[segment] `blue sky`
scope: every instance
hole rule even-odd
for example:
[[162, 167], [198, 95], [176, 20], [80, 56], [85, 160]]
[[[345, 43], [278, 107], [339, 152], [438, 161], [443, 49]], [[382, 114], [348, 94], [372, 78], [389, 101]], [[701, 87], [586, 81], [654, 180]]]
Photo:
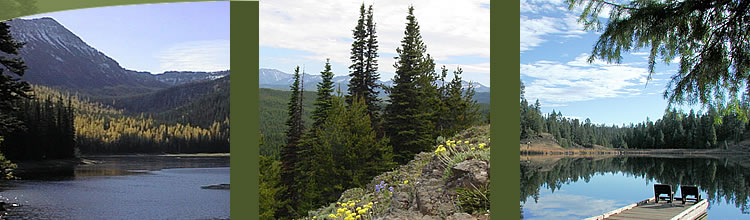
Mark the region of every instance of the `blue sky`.
[[[452, 72], [459, 65], [464, 71], [463, 80], [474, 81], [489, 86], [490, 70], [489, 0], [450, 1], [446, 0], [437, 1], [431, 0], [364, 0], [365, 5], [374, 4], [374, 14], [379, 45], [379, 71], [383, 81], [391, 80], [395, 71], [393, 67], [396, 50], [403, 36], [409, 4], [415, 7], [415, 15], [421, 27], [421, 34], [427, 46], [427, 52], [436, 58], [437, 68], [445, 64]], [[260, 3], [260, 54], [259, 63], [261, 68], [274, 68], [291, 74], [295, 66], [305, 67], [307, 73], [319, 74], [323, 67], [326, 57], [331, 59], [333, 72], [338, 76], [347, 74], [350, 63], [351, 31], [356, 25], [362, 1], [311, 1], [273, 0]]]
[[[526, 98], [532, 103], [538, 99], [541, 104], [543, 112], [548, 113], [553, 110], [562, 112], [564, 116], [583, 119], [590, 118], [592, 122], [618, 125], [642, 122], [648, 118], [652, 121], [661, 118], [667, 105], [663, 95], [671, 76], [676, 72], [679, 61], [674, 61], [670, 66], [662, 63], [657, 64], [652, 80], [647, 82], [648, 73], [647, 64], [648, 53], [646, 49], [625, 54], [621, 64], [612, 64], [599, 60], [592, 63], [585, 62], [599, 36], [596, 32], [584, 31], [582, 25], [577, 23], [578, 11], [569, 11], [563, 0], [520, 0], [520, 76], [526, 87]], [[683, 107], [684, 111], [689, 111], [689, 107]]]
[[229, 69], [230, 38], [229, 2], [200, 2], [132, 5], [72, 10], [28, 16], [24, 18], [52, 17], [90, 45], [116, 60], [124, 67], [129, 69], [159, 73], [170, 70], [215, 71]]

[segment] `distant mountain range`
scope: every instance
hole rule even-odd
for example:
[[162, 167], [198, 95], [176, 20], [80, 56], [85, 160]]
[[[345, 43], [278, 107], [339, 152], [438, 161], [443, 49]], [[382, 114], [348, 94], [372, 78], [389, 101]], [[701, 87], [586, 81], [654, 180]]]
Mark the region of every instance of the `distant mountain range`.
[[125, 69], [115, 60], [84, 42], [82, 39], [51, 18], [40, 18], [36, 19], [15, 19], [7, 21], [12, 35], [15, 40], [26, 43], [20, 50], [20, 54], [28, 68], [22, 79], [34, 84], [43, 85], [59, 89], [68, 90], [96, 96], [112, 96], [112, 97], [152, 92], [172, 86], [200, 80], [216, 79], [229, 74], [229, 71], [211, 72], [166, 72], [162, 74], [155, 75], [148, 72]]
[[[259, 84], [260, 88], [267, 88], [288, 90], [290, 85], [293, 83], [293, 74], [287, 73], [274, 69], [261, 68], [259, 71]], [[307, 91], [315, 91], [318, 83], [322, 81], [321, 75], [305, 74], [304, 80], [304, 89]], [[347, 73], [345, 74], [335, 74], [333, 79], [335, 87], [340, 87], [342, 91], [346, 91], [348, 88], [348, 83], [350, 78]], [[477, 93], [490, 91], [490, 87], [485, 86], [477, 82], [473, 82], [472, 84]], [[388, 86], [392, 85], [392, 80], [384, 81], [380, 81], [379, 79], [378, 83]], [[463, 80], [463, 86], [468, 88], [469, 82]]]
[[39, 18], [37, 19], [16, 19], [6, 22], [10, 27], [11, 34], [15, 40], [25, 43], [19, 54], [28, 68], [22, 79], [32, 84], [45, 86], [85, 96], [87, 100], [96, 102], [120, 109], [129, 115], [147, 115], [163, 122], [190, 124], [207, 128], [215, 122], [223, 122], [229, 115], [229, 70], [210, 72], [188, 71], [169, 71], [159, 74], [125, 69], [115, 60], [89, 45], [52, 18]]

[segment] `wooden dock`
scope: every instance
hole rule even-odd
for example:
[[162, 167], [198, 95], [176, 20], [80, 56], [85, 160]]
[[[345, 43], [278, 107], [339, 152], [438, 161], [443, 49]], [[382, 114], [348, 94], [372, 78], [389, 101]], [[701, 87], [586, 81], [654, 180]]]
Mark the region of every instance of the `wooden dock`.
[[588, 218], [585, 220], [596, 220], [609, 219], [613, 220], [632, 219], [643, 219], [688, 220], [705, 219], [707, 216], [706, 211], [708, 207], [708, 201], [704, 199], [696, 203], [689, 200], [685, 205], [677, 197], [673, 203], [668, 203], [665, 201], [654, 202], [654, 197], [617, 209], [601, 215]]

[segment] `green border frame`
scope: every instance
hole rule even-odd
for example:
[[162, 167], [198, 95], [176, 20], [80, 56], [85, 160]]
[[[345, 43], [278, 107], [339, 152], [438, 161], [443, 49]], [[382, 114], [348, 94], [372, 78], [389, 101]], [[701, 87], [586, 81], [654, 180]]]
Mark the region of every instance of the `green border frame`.
[[258, 76], [259, 66], [258, 62], [259, 52], [259, 2], [236, 1], [231, 3], [231, 61], [232, 77], [230, 83], [230, 114], [231, 118], [230, 143], [232, 155], [230, 165], [231, 193], [230, 210], [232, 219], [258, 219], [259, 209], [258, 192], [259, 124], [258, 92], [259, 82]]
[[492, 162], [495, 166], [490, 172], [492, 180], [491, 187], [491, 212], [493, 217], [502, 219], [520, 217], [520, 212], [515, 212], [517, 203], [515, 199], [520, 197], [519, 185], [521, 180], [514, 178], [520, 176], [519, 164], [518, 160], [519, 150], [516, 146], [520, 133], [518, 126], [520, 120], [518, 116], [519, 110], [514, 107], [508, 106], [509, 103], [515, 103], [519, 93], [519, 84], [514, 83], [521, 77], [511, 69], [519, 68], [520, 55], [518, 55], [520, 38], [518, 31], [520, 8], [519, 2], [513, 1], [496, 1], [495, 5], [491, 5], [491, 89], [491, 137], [496, 139], [492, 143]]
[[[258, 62], [258, 44], [259, 1], [231, 1], [231, 27], [230, 37], [235, 40], [231, 43], [232, 50], [231, 59], [233, 75], [231, 82], [230, 111], [232, 127], [230, 131], [232, 158], [230, 163], [232, 188], [231, 205], [231, 217], [237, 219], [256, 219], [258, 212], [257, 188], [258, 166], [258, 136], [254, 134], [258, 133]], [[496, 139], [492, 151], [495, 168], [490, 171], [494, 178], [491, 197], [492, 203], [491, 211], [495, 218], [515, 218], [515, 199], [518, 194], [519, 180], [514, 178], [509, 179], [505, 176], [518, 176], [516, 157], [518, 153], [515, 140], [519, 135], [516, 125], [519, 119], [515, 117], [517, 110], [504, 104], [514, 102], [518, 88], [515, 79], [519, 76], [514, 73], [507, 73], [507, 67], [513, 66], [517, 67], [519, 58], [516, 54], [518, 50], [519, 34], [508, 34], [508, 28], [517, 30], [519, 11], [519, 3], [514, 1], [497, 1], [491, 6], [491, 68], [494, 72], [491, 77], [491, 86], [492, 107], [491, 121], [495, 124], [491, 129], [492, 136]], [[64, 10], [121, 5], [156, 3], [212, 1], [203, 0], [82, 0], [0, 0], [0, 20], [6, 20], [11, 18]], [[8, 9], [15, 6], [15, 10]]]

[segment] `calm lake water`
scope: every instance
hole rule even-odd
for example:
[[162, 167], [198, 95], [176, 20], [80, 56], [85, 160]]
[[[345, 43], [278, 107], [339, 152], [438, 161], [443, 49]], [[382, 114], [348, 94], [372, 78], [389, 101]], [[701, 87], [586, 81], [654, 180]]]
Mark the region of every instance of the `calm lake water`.
[[0, 193], [3, 200], [9, 203], [18, 203], [19, 207], [11, 208], [6, 218], [11, 219], [228, 219], [230, 211], [230, 190], [201, 189], [201, 186], [230, 183], [229, 157], [192, 157], [124, 156], [122, 157], [96, 157], [88, 158], [99, 162], [91, 165], [77, 165], [68, 172], [55, 172], [62, 175], [45, 174], [36, 176], [27, 174], [26, 180], [16, 180], [5, 182]]
[[522, 158], [520, 167], [521, 175], [521, 191], [520, 206], [522, 219], [580, 219], [599, 215], [611, 210], [643, 200], [653, 196], [653, 184], [671, 184], [676, 191], [676, 195], [680, 197], [679, 185], [697, 185], [702, 193], [701, 197], [709, 200], [708, 219], [750, 219], [750, 208], [748, 204], [750, 197], [750, 158], [717, 159], [699, 158], [618, 157], [602, 158], [538, 158], [526, 159]]

